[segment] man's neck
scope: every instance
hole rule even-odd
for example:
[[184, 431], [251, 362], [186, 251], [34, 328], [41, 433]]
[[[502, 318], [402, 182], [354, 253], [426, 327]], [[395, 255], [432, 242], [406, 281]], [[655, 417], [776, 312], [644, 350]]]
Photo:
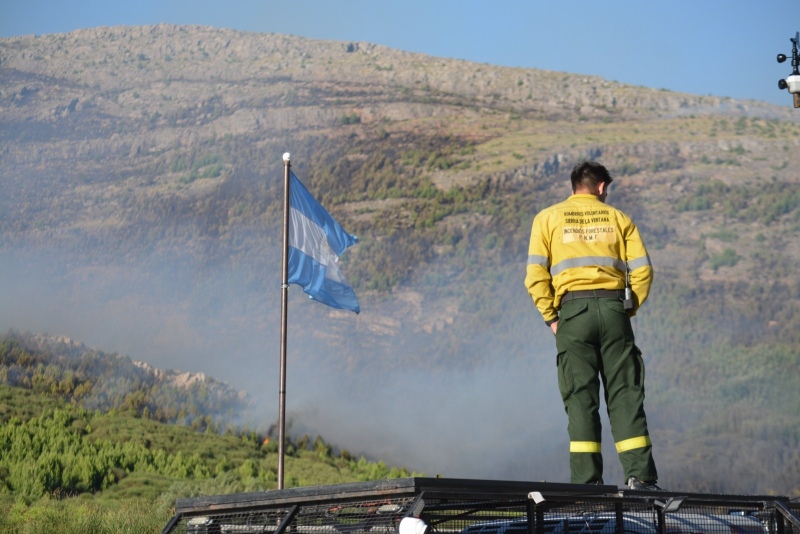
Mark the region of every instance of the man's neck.
[[597, 191], [593, 191], [584, 189], [580, 189], [573, 192], [573, 196], [576, 195], [587, 195], [595, 197], [599, 201], [605, 203], [605, 196], [601, 194]]

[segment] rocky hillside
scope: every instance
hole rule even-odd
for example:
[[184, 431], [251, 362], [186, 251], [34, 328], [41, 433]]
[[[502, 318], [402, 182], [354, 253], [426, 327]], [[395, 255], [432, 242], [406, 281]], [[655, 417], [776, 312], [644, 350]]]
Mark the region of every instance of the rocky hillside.
[[201, 373], [179, 373], [172, 370], [163, 370], [118, 354], [106, 354], [69, 338], [10, 331], [0, 336], [0, 384], [23, 389], [81, 406], [87, 409], [123, 413], [164, 423], [185, 425], [197, 430], [221, 432], [235, 427], [234, 420], [243, 423], [239, 416], [248, 410], [248, 395]]
[[[585, 157], [600, 159], [617, 179], [609, 201], [635, 217], [658, 272], [652, 298], [637, 319], [638, 340], [648, 360], [649, 404], [667, 483], [691, 462], [695, 488], [792, 492], [800, 462], [786, 450], [797, 450], [799, 361], [800, 283], [795, 266], [800, 259], [800, 114], [791, 108], [633, 86], [578, 74], [506, 68], [406, 53], [366, 43], [323, 42], [289, 36], [163, 25], [90, 29], [66, 34], [0, 39], [0, 326], [63, 333], [158, 366], [206, 372], [274, 401], [278, 347], [282, 152], [291, 151], [293, 170], [344, 226], [362, 239], [342, 260], [363, 306], [359, 317], [307, 302], [296, 289], [290, 302], [290, 353], [298, 417], [337, 443], [358, 440], [389, 461], [447, 475], [563, 479], [564, 422], [556, 391], [551, 336], [534, 310], [522, 286], [530, 223], [537, 210], [568, 195], [568, 169]], [[400, 436], [424, 416], [438, 429], [429, 439], [433, 450], [419, 451]], [[477, 460], [489, 446], [503, 459], [487, 465]], [[443, 454], [455, 438], [466, 445], [458, 454]], [[742, 483], [729, 467], [736, 464], [752, 475]], [[722, 437], [735, 444], [720, 455], [715, 443]]]

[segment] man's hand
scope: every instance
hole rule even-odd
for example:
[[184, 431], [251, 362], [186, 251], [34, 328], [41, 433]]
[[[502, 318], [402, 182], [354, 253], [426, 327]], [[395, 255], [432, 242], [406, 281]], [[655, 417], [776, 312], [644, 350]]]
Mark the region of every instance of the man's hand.
[[557, 320], [549, 325], [554, 335], [557, 333], [558, 324], [558, 320]]

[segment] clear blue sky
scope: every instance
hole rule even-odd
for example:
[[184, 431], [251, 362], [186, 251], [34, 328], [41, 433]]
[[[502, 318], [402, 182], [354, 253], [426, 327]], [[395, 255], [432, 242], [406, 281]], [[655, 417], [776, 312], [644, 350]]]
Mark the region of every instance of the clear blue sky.
[[779, 65], [775, 59], [777, 53], [791, 54], [791, 39], [800, 28], [800, 0], [343, 0], [42, 0], [0, 0], [0, 37], [33, 34], [61, 33], [94, 26], [143, 25], [160, 23], [195, 24], [257, 32], [285, 33], [319, 39], [372, 42], [403, 50], [486, 63], [597, 75], [619, 82], [704, 95], [711, 94], [742, 99], [756, 99], [792, 107], [791, 95], [777, 89], [777, 81], [791, 73], [789, 62]]

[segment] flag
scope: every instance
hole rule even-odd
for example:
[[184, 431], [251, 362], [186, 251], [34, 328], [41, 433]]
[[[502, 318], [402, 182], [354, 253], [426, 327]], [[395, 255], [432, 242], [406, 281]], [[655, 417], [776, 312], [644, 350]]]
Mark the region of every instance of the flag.
[[313, 197], [294, 174], [290, 171], [290, 216], [288, 272], [288, 283], [300, 285], [311, 298], [335, 308], [346, 309], [359, 313], [360, 308], [354, 291], [344, 276], [338, 264], [339, 256], [349, 247], [357, 243], [359, 239], [354, 235], [347, 233]]

